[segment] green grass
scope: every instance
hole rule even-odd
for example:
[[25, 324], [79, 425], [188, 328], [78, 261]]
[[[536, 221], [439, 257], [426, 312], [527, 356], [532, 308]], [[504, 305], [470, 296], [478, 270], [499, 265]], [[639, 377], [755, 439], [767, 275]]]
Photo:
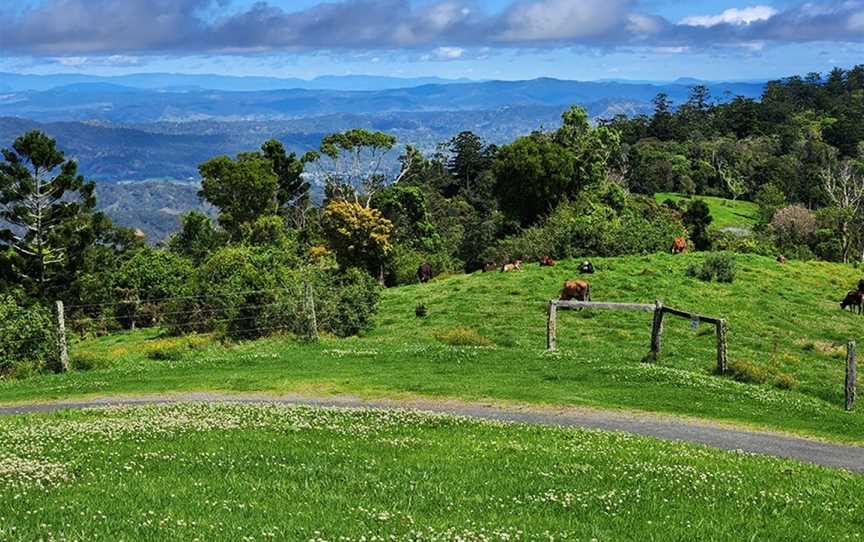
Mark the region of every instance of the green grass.
[[604, 432], [504, 424], [400, 411], [341, 411], [273, 406], [188, 404], [184, 405], [36, 415], [0, 420], [0, 539], [11, 541], [55, 540], [364, 541], [689, 540], [858, 540], [864, 527], [860, 498], [864, 477], [798, 463]]
[[661, 203], [668, 199], [677, 202], [695, 199], [701, 200], [708, 204], [713, 218], [712, 227], [718, 229], [732, 228], [749, 229], [756, 225], [758, 218], [758, 207], [755, 203], [744, 201], [735, 201], [723, 198], [704, 196], [696, 196], [690, 197], [674, 193], [655, 193], [655, 199]]
[[[864, 318], [839, 310], [839, 298], [859, 280], [861, 273], [850, 266], [814, 262], [779, 265], [772, 258], [738, 255], [739, 278], [732, 284], [708, 283], [685, 276], [687, 265], [704, 257], [697, 253], [680, 256], [660, 255], [593, 260], [598, 272], [590, 277], [595, 300], [650, 302], [660, 297], [667, 305], [729, 320], [729, 358], [742, 372], [760, 368], [758, 385], [713, 375], [715, 342], [712, 327], [703, 325], [692, 331], [689, 320], [668, 319], [664, 337], [664, 355], [657, 364], [640, 363], [649, 350], [650, 313], [564, 312], [559, 317], [559, 353], [545, 353], [545, 302], [556, 296], [564, 279], [578, 277], [578, 261], [566, 261], [551, 269], [529, 264], [523, 272], [461, 275], [385, 291], [375, 330], [364, 337], [343, 340], [330, 338], [309, 346], [281, 336], [237, 345], [223, 345], [206, 337], [165, 338], [156, 329], [104, 337], [73, 345], [72, 352], [85, 355], [99, 369], [16, 381], [0, 381], [0, 402], [17, 402], [94, 395], [169, 393], [187, 391], [302, 393], [310, 395], [354, 394], [366, 397], [426, 397], [527, 404], [632, 409], [721, 420], [864, 444], [864, 407], [850, 414], [842, 411], [846, 339], [864, 336]], [[422, 301], [430, 310], [427, 318], [415, 318], [415, 306]], [[172, 356], [153, 356], [156, 350], [172, 352]]]

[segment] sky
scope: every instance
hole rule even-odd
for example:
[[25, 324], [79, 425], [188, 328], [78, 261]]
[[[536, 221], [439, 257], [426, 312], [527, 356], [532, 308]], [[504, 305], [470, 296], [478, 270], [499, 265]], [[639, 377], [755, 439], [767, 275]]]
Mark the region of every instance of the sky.
[[726, 1], [718, 0], [101, 0], [0, 0], [0, 71], [20, 73], [77, 73], [108, 75], [149, 72], [204, 73], [311, 78], [322, 75], [370, 74], [408, 77], [431, 76], [479, 79], [525, 79], [544, 77], [585, 80], [618, 79], [662, 81], [685, 77], [713, 80], [752, 80], [828, 71], [835, 66], [848, 67], [864, 62], [864, 0], [791, 1], [787, 0]]

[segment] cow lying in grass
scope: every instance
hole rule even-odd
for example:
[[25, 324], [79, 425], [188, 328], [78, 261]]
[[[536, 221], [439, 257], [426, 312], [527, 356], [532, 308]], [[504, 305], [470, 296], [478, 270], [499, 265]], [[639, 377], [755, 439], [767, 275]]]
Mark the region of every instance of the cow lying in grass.
[[573, 300], [587, 302], [591, 301], [590, 288], [590, 283], [582, 280], [566, 280], [559, 299], [562, 301], [569, 301]]
[[685, 237], [676, 237], [673, 242], [671, 249], [671, 254], [679, 254], [684, 253], [687, 249], [687, 241]]
[[505, 264], [500, 271], [504, 272], [508, 272], [518, 270], [522, 270], [522, 260], [517, 260], [512, 263]]

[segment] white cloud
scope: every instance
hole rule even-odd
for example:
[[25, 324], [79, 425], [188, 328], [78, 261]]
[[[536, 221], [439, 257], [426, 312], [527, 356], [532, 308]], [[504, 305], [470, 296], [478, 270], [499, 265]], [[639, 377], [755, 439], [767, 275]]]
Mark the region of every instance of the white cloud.
[[864, 10], [851, 16], [848, 22], [848, 28], [853, 31], [859, 31], [864, 32]]
[[506, 29], [500, 35], [501, 41], [550, 41], [592, 38], [603, 36], [622, 27], [626, 23], [632, 2], [625, 0], [583, 0], [579, 1], [565, 0], [525, 0], [513, 4], [505, 14]]
[[443, 46], [435, 49], [430, 53], [422, 56], [421, 59], [425, 61], [437, 60], [440, 61], [449, 61], [462, 59], [466, 53], [465, 49], [458, 47]]
[[735, 8], [728, 9], [717, 15], [708, 15], [692, 16], [682, 19], [680, 23], [687, 26], [710, 27], [716, 26], [720, 24], [743, 25], [747, 25], [756, 22], [768, 20], [779, 13], [777, 10], [769, 6], [760, 5], [741, 9]]
[[61, 57], [54, 59], [58, 64], [69, 67], [99, 66], [116, 67], [138, 66], [143, 64], [143, 60], [138, 57], [125, 55], [113, 55], [109, 56], [85, 57], [81, 56]]

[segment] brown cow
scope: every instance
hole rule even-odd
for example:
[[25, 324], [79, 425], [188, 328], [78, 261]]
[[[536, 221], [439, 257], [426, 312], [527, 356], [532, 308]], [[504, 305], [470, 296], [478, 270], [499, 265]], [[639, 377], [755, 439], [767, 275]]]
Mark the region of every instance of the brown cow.
[[550, 257], [547, 255], [541, 258], [539, 266], [544, 267], [554, 267], [556, 264], [555, 260], [554, 260]]
[[782, 254], [778, 256], [776, 260], [779, 264], [786, 264], [788, 261], [788, 259]]
[[590, 285], [587, 281], [579, 280], [566, 280], [560, 294], [560, 301], [567, 301], [574, 300], [579, 301], [591, 301]]
[[671, 254], [679, 254], [684, 253], [687, 249], [687, 241], [685, 237], [676, 237], [673, 242], [671, 249]]

